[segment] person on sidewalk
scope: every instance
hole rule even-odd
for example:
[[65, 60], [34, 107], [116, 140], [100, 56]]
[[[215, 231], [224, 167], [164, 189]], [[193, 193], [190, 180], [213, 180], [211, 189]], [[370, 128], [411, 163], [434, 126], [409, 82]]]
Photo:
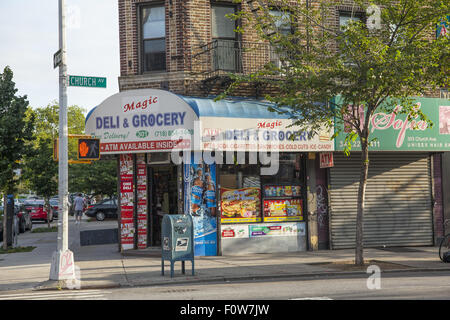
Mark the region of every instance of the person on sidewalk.
[[81, 193], [80, 192], [74, 200], [74, 207], [76, 223], [79, 224], [81, 221], [81, 219], [83, 211], [85, 204], [85, 202], [82, 196], [81, 197]]

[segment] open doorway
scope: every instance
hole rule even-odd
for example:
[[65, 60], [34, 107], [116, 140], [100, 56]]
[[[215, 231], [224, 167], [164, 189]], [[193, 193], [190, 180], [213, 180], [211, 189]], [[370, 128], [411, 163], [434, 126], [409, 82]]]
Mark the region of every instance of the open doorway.
[[148, 205], [149, 219], [148, 225], [150, 226], [148, 236], [150, 246], [161, 246], [161, 226], [163, 214], [175, 214], [178, 212], [177, 173], [177, 166], [173, 165], [151, 165], [148, 170], [149, 198], [150, 200]]

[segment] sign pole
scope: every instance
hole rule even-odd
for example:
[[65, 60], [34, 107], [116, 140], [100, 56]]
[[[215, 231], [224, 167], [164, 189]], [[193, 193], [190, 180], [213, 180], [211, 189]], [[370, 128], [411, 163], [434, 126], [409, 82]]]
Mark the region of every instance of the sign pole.
[[53, 253], [50, 275], [50, 280], [57, 280], [63, 282], [69, 280], [75, 280], [75, 267], [73, 258], [73, 254], [68, 248], [68, 141], [67, 108], [67, 72], [66, 49], [65, 22], [65, 0], [59, 0], [59, 44], [61, 52], [61, 62], [59, 66], [59, 130], [58, 187], [59, 207], [58, 218], [58, 236], [57, 251]]

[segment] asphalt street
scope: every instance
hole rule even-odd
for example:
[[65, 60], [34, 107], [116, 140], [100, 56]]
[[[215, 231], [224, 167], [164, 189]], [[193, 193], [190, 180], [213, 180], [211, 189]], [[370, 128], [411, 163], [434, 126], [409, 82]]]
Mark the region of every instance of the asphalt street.
[[240, 281], [224, 283], [212, 283], [139, 287], [99, 289], [95, 290], [43, 291], [23, 290], [4, 292], [0, 293], [0, 300], [154, 300], [213, 300], [220, 301], [257, 300], [405, 300], [450, 300], [450, 273], [442, 271], [438, 272], [414, 272], [398, 274], [389, 274], [381, 275], [379, 288], [368, 288], [369, 276], [365, 277], [357, 276], [321, 278], [278, 280], [274, 281], [266, 280]]

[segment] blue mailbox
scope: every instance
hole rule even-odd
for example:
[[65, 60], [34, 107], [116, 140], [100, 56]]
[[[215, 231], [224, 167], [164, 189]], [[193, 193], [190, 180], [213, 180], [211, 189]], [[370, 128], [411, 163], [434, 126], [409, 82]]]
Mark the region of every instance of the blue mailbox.
[[174, 271], [174, 265], [175, 261], [182, 261], [182, 273], [185, 274], [185, 261], [190, 260], [192, 264], [192, 275], [194, 275], [194, 238], [193, 221], [191, 215], [171, 215], [167, 214], [163, 216], [161, 235], [162, 253], [162, 275], [164, 275], [164, 261], [167, 260], [171, 262], [171, 277], [173, 277]]

